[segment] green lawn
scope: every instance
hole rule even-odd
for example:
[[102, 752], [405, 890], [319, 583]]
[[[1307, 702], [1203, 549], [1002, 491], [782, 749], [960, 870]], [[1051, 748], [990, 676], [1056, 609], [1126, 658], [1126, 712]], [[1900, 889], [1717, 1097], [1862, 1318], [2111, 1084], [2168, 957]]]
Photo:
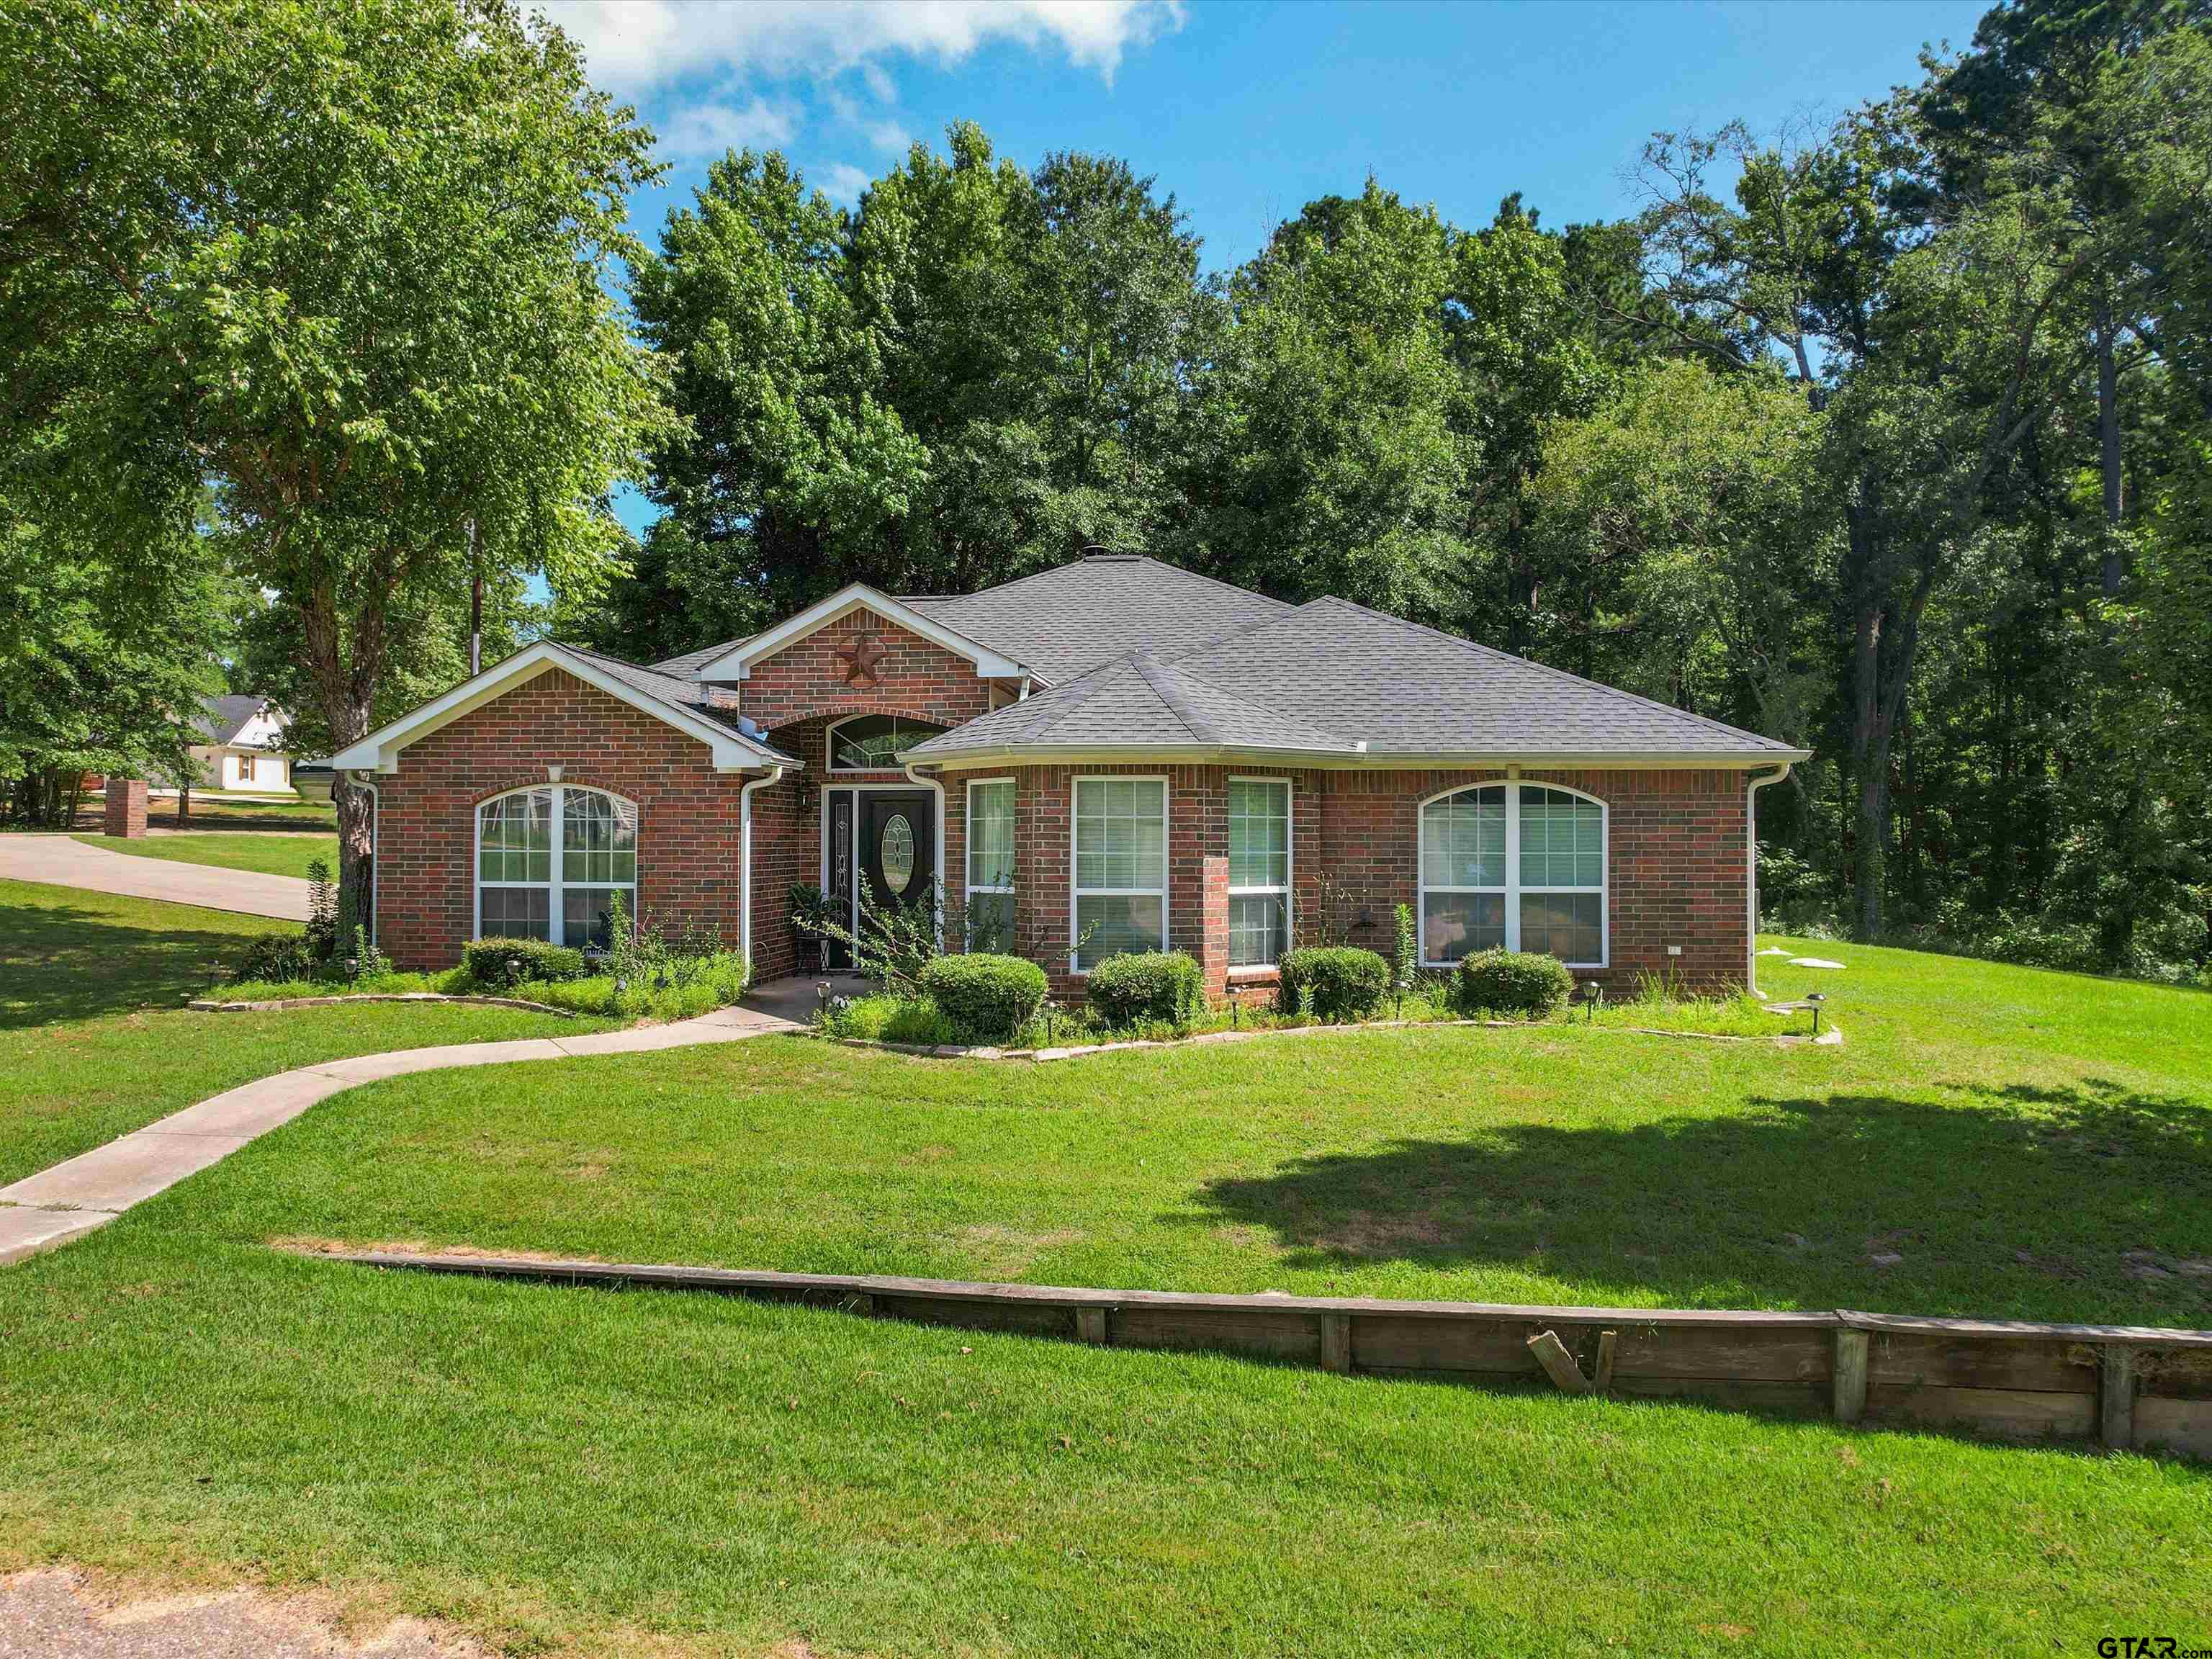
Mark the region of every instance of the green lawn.
[[2201, 993], [2021, 970], [1897, 951], [1826, 946], [1851, 965], [1826, 988], [1849, 1041], [1841, 1050], [1650, 1038], [1578, 1026], [1315, 1034], [1034, 1066], [908, 1060], [787, 1037], [724, 1050], [623, 1058], [585, 1073], [455, 1072], [401, 1080], [335, 1103], [267, 1149], [282, 1178], [228, 1182], [204, 1213], [240, 1240], [294, 1231], [360, 1241], [406, 1238], [644, 1260], [1226, 1291], [1280, 1291], [1543, 1303], [1865, 1309], [1936, 1314], [2212, 1326], [2212, 1273], [2144, 1275], [2132, 1250], [2212, 1262], [2212, 999]]
[[281, 1013], [203, 1014], [182, 1010], [181, 1002], [204, 991], [248, 939], [289, 926], [266, 919], [52, 886], [0, 880], [0, 1186], [228, 1087], [301, 1064], [391, 1048], [588, 1030], [605, 1022], [574, 1021], [499, 1009], [378, 1005]]
[[2118, 1630], [2212, 1644], [2212, 1472], [2179, 1464], [1760, 1419], [1680, 1405], [1577, 1401], [941, 1331], [669, 1293], [600, 1293], [374, 1273], [270, 1251], [270, 1238], [423, 1239], [659, 1259], [1203, 1288], [1351, 1290], [1554, 1300], [1827, 1305], [2209, 1323], [2200, 1278], [2135, 1278], [2125, 1250], [2212, 1257], [2212, 1003], [2201, 994], [1824, 944], [1850, 967], [1822, 982], [1850, 1040], [1842, 1051], [1780, 1050], [1554, 1029], [1324, 1035], [1032, 1066], [913, 1060], [778, 1038], [684, 1053], [425, 1075], [341, 1096], [80, 1244], [0, 1275], [0, 1566], [55, 1558], [147, 1574], [314, 1584], [374, 1607], [442, 1616], [527, 1650], [755, 1654], [802, 1638], [817, 1655], [2003, 1652], [2085, 1652]]
[[74, 840], [119, 854], [305, 878], [309, 863], [319, 857], [335, 875], [338, 854], [336, 835], [272, 834], [266, 831], [194, 831], [132, 840], [100, 835], [77, 835]]

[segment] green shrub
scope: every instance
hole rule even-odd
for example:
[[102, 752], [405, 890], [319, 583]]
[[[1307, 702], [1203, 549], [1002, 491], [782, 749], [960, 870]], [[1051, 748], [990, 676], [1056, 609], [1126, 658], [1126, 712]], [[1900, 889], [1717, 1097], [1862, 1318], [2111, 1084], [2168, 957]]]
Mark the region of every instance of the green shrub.
[[1096, 966], [1088, 975], [1089, 1005], [1109, 1027], [1126, 1028], [1145, 1022], [1159, 1022], [1179, 1030], [1190, 1024], [1203, 1006], [1203, 975], [1199, 963], [1185, 952], [1152, 952], [1117, 955]]
[[1564, 1006], [1574, 991], [1574, 978], [1563, 963], [1550, 955], [1492, 950], [1467, 956], [1457, 967], [1456, 1000], [1462, 1012], [1470, 1013], [1516, 1014], [1539, 1018]]
[[317, 956], [314, 941], [305, 933], [281, 932], [260, 935], [250, 942], [240, 957], [233, 979], [240, 981], [300, 981], [319, 978], [326, 968], [326, 960]]
[[480, 987], [493, 990], [510, 990], [525, 982], [554, 983], [581, 979], [587, 970], [581, 951], [536, 939], [499, 938], [474, 940], [465, 947], [463, 964], [471, 980]]
[[1390, 966], [1375, 951], [1351, 945], [1298, 948], [1285, 953], [1280, 963], [1280, 1011], [1291, 1014], [1307, 1008], [1316, 1018], [1331, 1023], [1360, 1020], [1370, 1015], [1386, 1001], [1390, 991]]
[[986, 953], [941, 956], [926, 963], [921, 973], [921, 987], [948, 1018], [962, 1041], [1004, 1042], [1018, 1034], [1036, 1016], [1048, 989], [1043, 969], [1023, 957]]

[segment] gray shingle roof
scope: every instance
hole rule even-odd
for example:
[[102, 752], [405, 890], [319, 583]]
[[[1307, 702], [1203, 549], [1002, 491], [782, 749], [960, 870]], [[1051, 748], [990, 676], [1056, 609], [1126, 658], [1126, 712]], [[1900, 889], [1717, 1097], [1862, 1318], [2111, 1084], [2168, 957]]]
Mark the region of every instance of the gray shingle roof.
[[[1293, 606], [1141, 556], [1092, 556], [971, 595], [903, 598], [957, 634], [1033, 670], [1047, 684], [1030, 697], [917, 744], [907, 753], [922, 762], [1024, 750], [1214, 749], [1388, 757], [1674, 759], [1766, 765], [1802, 753], [1784, 744], [1336, 598]], [[690, 673], [744, 642], [732, 640], [645, 668], [600, 659], [652, 695], [714, 715]]]
[[757, 725], [732, 708], [713, 702], [710, 689], [699, 682], [662, 672], [580, 647], [554, 641], [559, 649], [586, 660], [647, 696], [726, 727], [764, 759], [795, 766], [802, 763], [768, 744]]
[[1352, 753], [1352, 746], [1329, 732], [1209, 684], [1153, 656], [1138, 656], [1108, 664], [1065, 685], [1038, 693], [918, 744], [907, 753], [919, 762], [949, 753], [1024, 747], [1095, 749], [1129, 744], [1163, 748], [1236, 746]]
[[215, 745], [229, 744], [268, 703], [266, 697], [251, 694], [230, 694], [219, 696], [203, 696], [199, 699], [203, 712], [194, 717], [193, 726], [202, 742]]
[[1338, 599], [1312, 600], [1292, 614], [1179, 660], [1177, 666], [1230, 692], [1261, 699], [1273, 708], [1367, 744], [1370, 752], [1384, 754], [1788, 756], [1799, 752], [1780, 742]]
[[1028, 667], [1058, 686], [1107, 663], [1142, 653], [1171, 658], [1294, 609], [1287, 604], [1140, 556], [1094, 555], [970, 595], [908, 599], [941, 624]]

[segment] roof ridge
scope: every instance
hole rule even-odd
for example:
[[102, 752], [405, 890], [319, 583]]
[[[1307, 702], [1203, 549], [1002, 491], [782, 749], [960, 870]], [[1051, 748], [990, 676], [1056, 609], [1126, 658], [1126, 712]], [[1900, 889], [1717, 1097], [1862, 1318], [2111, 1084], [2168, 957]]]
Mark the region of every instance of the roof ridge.
[[1592, 689], [1609, 696], [1760, 742], [1787, 748], [1779, 740], [1584, 676], [1455, 635], [1433, 626], [1361, 605], [1337, 595], [1323, 594], [1296, 609], [1303, 611], [1324, 604], [1340, 606], [1424, 632], [1485, 657], [1514, 665], [1532, 669], [1552, 678]]
[[[1047, 699], [1067, 698], [1064, 706], [1051, 713], [1042, 727], [1026, 725], [1019, 728], [1024, 736], [1038, 737], [1073, 713], [1104, 687], [1103, 678], [1109, 670], [1127, 665], [1132, 659], [1124, 656], [1103, 664], [1060, 686], [1050, 688], [1044, 695]], [[1006, 708], [1019, 708], [1030, 699], [1020, 699]], [[977, 718], [989, 719], [989, 714]], [[1095, 680], [1100, 684], [1085, 684]]]
[[1161, 665], [1177, 678], [1189, 678], [1236, 704], [1267, 714], [1275, 719], [1298, 726], [1353, 749], [1358, 748], [1363, 740], [1347, 737], [1327, 726], [1321, 725], [1306, 715], [1281, 708], [1223, 684], [1178, 659]]
[[[1212, 724], [1200, 716], [1187, 695], [1171, 684], [1176, 678], [1174, 667], [1152, 653], [1139, 653], [1126, 659], [1191, 736], [1202, 741], [1224, 741]], [[1155, 668], [1171, 683], [1164, 685], [1155, 675]]]

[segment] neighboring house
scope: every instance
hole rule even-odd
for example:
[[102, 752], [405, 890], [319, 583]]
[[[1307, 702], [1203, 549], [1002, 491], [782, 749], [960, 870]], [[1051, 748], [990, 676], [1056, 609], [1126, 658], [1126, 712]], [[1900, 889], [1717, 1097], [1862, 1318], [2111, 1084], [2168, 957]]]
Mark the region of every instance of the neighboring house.
[[222, 791], [278, 793], [290, 789], [289, 757], [272, 751], [291, 718], [267, 698], [249, 694], [201, 697], [202, 711], [194, 722], [200, 740], [187, 751], [196, 764], [195, 788]]
[[650, 917], [708, 921], [748, 952], [764, 979], [812, 966], [790, 923], [792, 884], [818, 882], [848, 917], [863, 878], [878, 896], [914, 897], [938, 884], [976, 933], [1039, 960], [1064, 996], [1112, 951], [1164, 945], [1199, 958], [1210, 988], [1272, 980], [1282, 951], [1333, 933], [1389, 953], [1396, 904], [1414, 907], [1424, 960], [1440, 966], [1492, 944], [1550, 952], [1617, 988], [1653, 973], [1700, 985], [1746, 984], [1752, 971], [1753, 795], [1805, 751], [1333, 598], [1293, 606], [1142, 557], [1099, 554], [973, 595], [899, 599], [853, 586], [764, 632], [643, 666], [556, 642], [533, 645], [336, 756], [377, 787], [377, 936], [403, 967], [450, 964], [471, 937], [520, 934], [580, 944], [602, 937], [611, 891]]

